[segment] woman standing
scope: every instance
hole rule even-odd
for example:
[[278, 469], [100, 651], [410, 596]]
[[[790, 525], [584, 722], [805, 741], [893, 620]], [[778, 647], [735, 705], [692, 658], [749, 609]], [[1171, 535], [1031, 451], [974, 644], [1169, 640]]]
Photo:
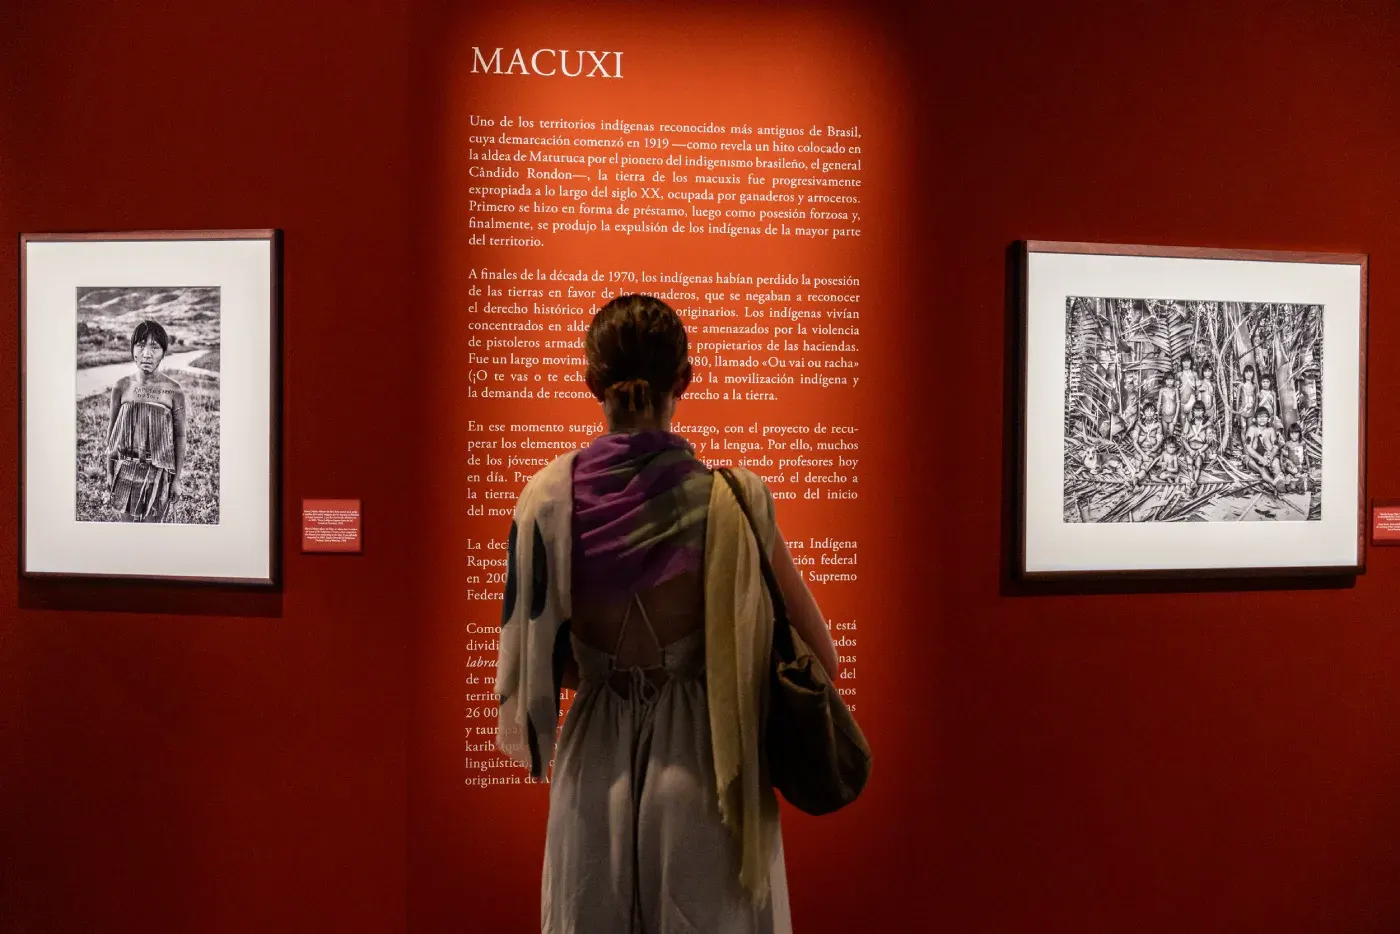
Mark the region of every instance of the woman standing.
[[169, 336], [160, 323], [145, 320], [135, 327], [129, 344], [136, 371], [118, 382], [111, 393], [106, 449], [109, 504], [125, 522], [163, 522], [173, 502], [179, 499], [186, 444], [186, 398], [181, 384], [158, 371], [169, 347]]
[[[586, 337], [587, 384], [601, 404], [608, 431], [579, 453], [562, 456], [530, 480], [521, 496], [512, 525], [497, 677], [500, 712], [497, 745], [539, 777], [553, 764], [542, 890], [541, 932], [576, 934], [712, 932], [766, 934], [791, 931], [776, 800], [760, 762], [758, 720], [774, 619], [758, 570], [758, 547], [767, 550], [796, 631], [835, 678], [837, 659], [825, 622], [775, 525], [773, 499], [761, 480], [747, 471], [735, 470], [763, 539], [756, 542], [732, 493], [670, 428], [672, 416], [691, 379], [687, 336], [677, 313], [653, 296], [624, 295], [599, 310]], [[577, 686], [577, 693], [554, 746], [561, 686]]]

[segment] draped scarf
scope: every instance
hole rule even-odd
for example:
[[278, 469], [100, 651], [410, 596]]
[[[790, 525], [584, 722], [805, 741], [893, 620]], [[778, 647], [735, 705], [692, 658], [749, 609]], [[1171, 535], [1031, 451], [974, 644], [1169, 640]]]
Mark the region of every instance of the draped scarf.
[[507, 543], [507, 573], [498, 643], [496, 690], [499, 706], [496, 746], [542, 780], [553, 757], [563, 673], [572, 651], [569, 637], [574, 588], [583, 593], [631, 593], [702, 566], [707, 506], [713, 482], [708, 470], [681, 436], [659, 431], [604, 434], [583, 450], [558, 457], [529, 480], [517, 502]]
[[776, 537], [773, 501], [762, 481], [747, 470], [735, 469], [760, 530], [757, 542], [726, 484], [714, 478], [682, 438], [662, 432], [604, 435], [583, 450], [559, 457], [529, 480], [517, 504], [509, 535], [507, 579], [500, 628], [496, 683], [498, 705], [497, 748], [542, 780], [554, 755], [563, 669], [572, 652], [569, 636], [573, 592], [629, 594], [690, 570], [704, 570], [707, 691], [712, 750], [721, 820], [741, 850], [741, 883], [757, 904], [767, 900], [769, 871], [777, 843], [778, 811], [762, 757], [762, 717], [774, 615], [759, 569], [758, 548], [771, 553]]
[[573, 588], [576, 593], [594, 596], [623, 596], [655, 586], [678, 575], [700, 570], [705, 542], [704, 527], [712, 479], [706, 466], [694, 456], [693, 450], [683, 437], [658, 430], [630, 434], [612, 433], [600, 437], [578, 454], [573, 470]]

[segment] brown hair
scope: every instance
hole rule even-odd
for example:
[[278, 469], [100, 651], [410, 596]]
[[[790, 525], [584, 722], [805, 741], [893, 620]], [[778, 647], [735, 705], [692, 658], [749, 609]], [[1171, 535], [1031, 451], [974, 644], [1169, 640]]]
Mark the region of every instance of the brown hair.
[[596, 313], [586, 335], [585, 350], [588, 372], [606, 403], [612, 403], [627, 413], [641, 413], [655, 408], [689, 367], [687, 334], [679, 316], [667, 303], [651, 295], [627, 294], [612, 299]]

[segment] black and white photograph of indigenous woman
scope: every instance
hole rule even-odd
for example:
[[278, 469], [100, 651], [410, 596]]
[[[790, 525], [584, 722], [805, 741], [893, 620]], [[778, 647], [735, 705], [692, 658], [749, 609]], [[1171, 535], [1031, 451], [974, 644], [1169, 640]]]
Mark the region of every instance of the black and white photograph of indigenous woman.
[[1319, 304], [1070, 296], [1065, 301], [1064, 522], [1071, 523], [1318, 521], [1322, 520], [1323, 446], [1323, 306]]
[[47, 233], [20, 235], [20, 567], [22, 576], [171, 581], [218, 586], [274, 586], [280, 581], [281, 235], [276, 229]]
[[81, 287], [77, 289], [77, 462], [76, 519], [81, 522], [126, 522], [213, 525], [219, 524], [220, 374], [220, 289], [216, 287]]

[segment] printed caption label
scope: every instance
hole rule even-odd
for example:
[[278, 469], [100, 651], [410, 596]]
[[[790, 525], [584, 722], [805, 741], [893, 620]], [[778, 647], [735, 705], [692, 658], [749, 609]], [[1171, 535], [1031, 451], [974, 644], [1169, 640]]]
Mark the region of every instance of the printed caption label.
[[1379, 545], [1391, 545], [1400, 544], [1400, 499], [1373, 500], [1372, 509], [1372, 543]]
[[303, 499], [302, 549], [303, 553], [361, 553], [362, 547], [361, 501], [340, 499]]

